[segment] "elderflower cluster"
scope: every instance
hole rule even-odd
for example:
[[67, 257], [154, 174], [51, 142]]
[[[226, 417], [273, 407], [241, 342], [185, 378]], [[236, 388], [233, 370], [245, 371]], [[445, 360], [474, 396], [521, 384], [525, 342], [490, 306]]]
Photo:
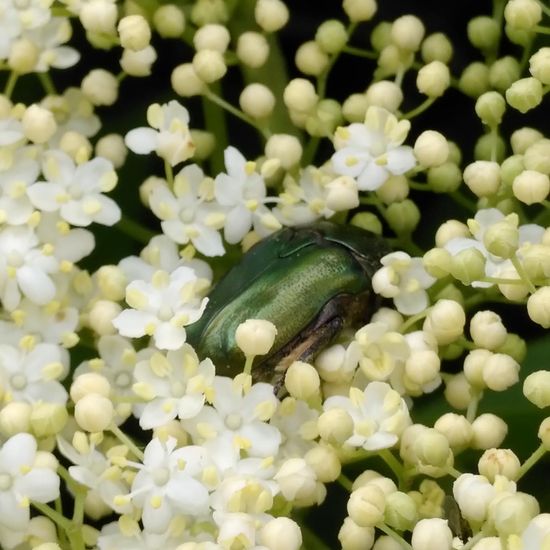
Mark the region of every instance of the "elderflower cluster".
[[538, 0], [495, 0], [491, 14], [482, 6], [467, 7], [469, 20], [457, 38], [442, 27], [449, 14], [431, 18], [418, 3], [345, 0], [320, 9], [315, 19], [290, 0], [143, 2], [107, 0], [0, 0], [0, 547], [9, 550], [97, 550], [166, 548], [173, 550], [291, 550], [340, 547], [344, 550], [539, 550], [550, 542], [550, 511], [543, 484], [543, 461], [550, 448], [550, 369], [547, 364], [550, 317], [550, 138], [546, 126], [550, 80], [550, 9]]

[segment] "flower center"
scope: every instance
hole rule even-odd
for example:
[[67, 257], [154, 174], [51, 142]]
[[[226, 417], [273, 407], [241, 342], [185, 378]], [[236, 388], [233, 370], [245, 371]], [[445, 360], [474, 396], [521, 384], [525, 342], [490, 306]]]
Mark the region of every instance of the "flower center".
[[0, 491], [8, 491], [11, 487], [13, 482], [12, 478], [9, 474], [5, 473], [1, 473], [3, 474], [0, 474]]
[[236, 413], [231, 413], [226, 417], [225, 422], [226, 427], [231, 430], [236, 430], [240, 428], [242, 424], [242, 418], [240, 414]]
[[158, 311], [158, 317], [160, 321], [168, 321], [172, 319], [173, 317], [173, 312], [171, 307], [166, 305], [163, 305]]
[[115, 378], [115, 385], [120, 388], [124, 389], [129, 387], [131, 384], [131, 378], [128, 373], [124, 372], [122, 372], [117, 374]]
[[10, 380], [11, 387], [15, 390], [22, 390], [26, 387], [27, 383], [27, 380], [25, 375], [20, 373], [17, 373], [12, 376]]
[[163, 486], [168, 482], [170, 478], [170, 473], [167, 467], [162, 467], [156, 469], [153, 473], [152, 477], [154, 482], [157, 486]]
[[76, 183], [69, 186], [68, 191], [72, 199], [77, 200], [81, 199], [83, 195], [82, 188]]
[[180, 381], [177, 381], [173, 383], [171, 388], [171, 392], [174, 397], [179, 398], [184, 396], [186, 392], [186, 384], [184, 384]]
[[186, 208], [181, 211], [179, 215], [180, 219], [183, 223], [190, 223], [193, 221], [194, 217], [194, 213], [193, 209], [189, 208]]

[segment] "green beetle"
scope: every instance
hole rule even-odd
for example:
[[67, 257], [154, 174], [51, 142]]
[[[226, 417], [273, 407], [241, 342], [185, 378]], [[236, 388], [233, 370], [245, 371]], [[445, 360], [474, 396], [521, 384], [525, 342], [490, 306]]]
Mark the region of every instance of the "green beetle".
[[282, 373], [295, 360], [308, 361], [345, 326], [356, 326], [365, 323], [375, 308], [377, 300], [372, 292], [371, 278], [379, 266], [380, 258], [389, 252], [388, 244], [380, 237], [357, 227], [339, 225], [329, 222], [319, 222], [308, 226], [285, 228], [264, 239], [251, 248], [237, 265], [226, 274], [209, 295], [209, 302], [201, 319], [186, 328], [188, 340], [202, 357], [210, 357], [216, 365], [218, 374], [233, 376], [242, 371], [245, 357], [235, 343], [235, 332], [239, 324], [250, 318], [270, 320], [279, 330], [270, 355], [258, 359], [252, 371], [253, 379], [272, 382], [282, 379]]

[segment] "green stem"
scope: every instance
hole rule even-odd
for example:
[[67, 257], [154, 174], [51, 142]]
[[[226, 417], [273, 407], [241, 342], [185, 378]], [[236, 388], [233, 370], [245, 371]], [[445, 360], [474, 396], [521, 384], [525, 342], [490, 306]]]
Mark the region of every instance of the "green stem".
[[548, 27], [540, 25], [537, 25], [532, 29], [536, 32], [542, 34], [550, 34], [550, 27]]
[[535, 293], [536, 289], [517, 256], [514, 256], [510, 259], [513, 265], [520, 276], [529, 289], [531, 293]]
[[380, 523], [376, 524], [376, 528], [377, 528], [397, 542], [401, 547], [408, 550], [412, 550], [412, 546], [406, 541], [395, 531], [384, 523]]
[[[206, 98], [202, 96], [202, 107], [205, 124], [205, 129], [215, 137], [216, 145], [210, 158], [210, 168], [213, 174], [217, 174], [223, 171], [224, 167], [224, 151], [228, 145], [228, 135], [225, 111], [219, 106]], [[211, 85], [218, 94], [221, 90], [221, 85], [218, 83]]]
[[399, 330], [402, 334], [405, 334], [407, 330], [413, 326], [419, 321], [423, 319], [427, 316], [428, 311], [424, 311], [410, 317], [402, 324]]
[[4, 94], [7, 98], [11, 98], [17, 81], [19, 76], [15, 71], [11, 71], [5, 86], [4, 90]]
[[410, 119], [416, 117], [430, 107], [434, 103], [435, 99], [428, 97], [419, 105], [415, 108], [408, 112], [404, 114], [401, 118], [406, 119]]
[[342, 472], [336, 481], [345, 489], [350, 492], [352, 491], [353, 482], [344, 474]]
[[307, 166], [313, 163], [314, 158], [319, 144], [321, 139], [317, 136], [315, 136], [310, 138], [306, 147], [303, 154], [302, 159], [303, 166]]
[[128, 447], [128, 448], [134, 455], [137, 458], [141, 461], [145, 458], [143, 453], [136, 445], [125, 433], [121, 431], [119, 427], [113, 424], [112, 424], [109, 429], [122, 443]]
[[349, 45], [345, 45], [341, 52], [348, 54], [356, 56], [370, 59], [375, 60], [377, 59], [379, 54], [376, 52], [371, 50], [367, 50]]
[[529, 457], [521, 466], [517, 476], [516, 481], [522, 478], [546, 453], [548, 451], [542, 443]]
[[550, 6], [547, 6], [545, 2], [540, 0], [538, 2], [541, 7], [543, 12], [547, 15], [550, 16]]
[[252, 370], [253, 363], [255, 356], [246, 356], [246, 358], [245, 365], [243, 370], [244, 374], [250, 375]]
[[480, 391], [474, 394], [469, 402], [467, 410], [466, 415], [467, 420], [471, 423], [474, 421], [477, 415], [477, 410], [482, 397], [484, 392]]
[[466, 197], [458, 191], [454, 191], [449, 194], [452, 199], [457, 203], [462, 206], [468, 211], [473, 213], [477, 212], [477, 208], [474, 202]]
[[401, 487], [405, 480], [404, 470], [403, 466], [395, 457], [389, 449], [383, 449], [377, 452], [380, 457], [387, 465], [392, 471], [398, 480], [398, 485]]
[[174, 177], [173, 168], [170, 163], [166, 160], [164, 160], [164, 164], [165, 176], [169, 187], [173, 190], [174, 186]]
[[42, 514], [50, 519], [62, 529], [66, 534], [68, 538], [70, 547], [71, 550], [85, 550], [85, 545], [82, 532], [82, 524], [77, 524], [69, 520], [46, 504], [43, 504], [35, 501], [31, 501], [32, 506], [42, 513]]
[[56, 92], [55, 86], [51, 77], [50, 73], [46, 72], [37, 73], [39, 79], [45, 91], [48, 95], [57, 95], [57, 90]]
[[132, 238], [138, 242], [145, 244], [147, 244], [150, 240], [156, 233], [144, 227], [140, 224], [128, 218], [123, 214], [120, 220], [115, 227], [119, 230]]
[[498, 130], [498, 125], [494, 125], [496, 126], [491, 127], [490, 131], [491, 139], [491, 152], [490, 159], [493, 163], [497, 161], [498, 142], [499, 135]]

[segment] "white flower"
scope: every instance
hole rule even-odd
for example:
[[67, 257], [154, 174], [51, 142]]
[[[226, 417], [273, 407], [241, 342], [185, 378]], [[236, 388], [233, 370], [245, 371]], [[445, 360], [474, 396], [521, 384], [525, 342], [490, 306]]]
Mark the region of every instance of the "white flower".
[[60, 216], [70, 224], [78, 226], [87, 226], [94, 222], [110, 226], [120, 221], [121, 212], [116, 202], [102, 193], [113, 190], [117, 182], [117, 176], [110, 161], [99, 156], [76, 167], [71, 158], [64, 152], [57, 150], [52, 150], [45, 153], [42, 168], [43, 173], [47, 181], [37, 183], [29, 188], [28, 192], [30, 199], [34, 206], [47, 212], [54, 212], [59, 211]]
[[162, 105], [156, 104], [150, 105], [147, 111], [147, 120], [151, 128], [142, 127], [134, 129], [126, 134], [125, 141], [129, 149], [138, 154], [147, 154], [154, 151], [172, 166], [179, 164], [193, 156], [195, 149], [188, 126], [189, 116], [187, 109], [174, 100]]
[[198, 251], [207, 256], [219, 256], [224, 254], [224, 249], [221, 237], [217, 229], [223, 227], [224, 217], [223, 211], [208, 199], [213, 198], [213, 181], [205, 177], [203, 172], [196, 164], [184, 167], [176, 176], [174, 182], [174, 192], [170, 190], [167, 185], [159, 185], [154, 188], [149, 198], [151, 210], [162, 220], [161, 225], [163, 232], [177, 243], [184, 244], [191, 242]]
[[120, 335], [131, 337], [140, 337], [147, 334], [154, 337], [155, 345], [160, 349], [178, 349], [186, 340], [185, 326], [193, 323], [201, 317], [208, 300], [207, 298], [200, 299], [197, 295], [197, 285], [198, 279], [193, 269], [184, 266], [176, 269], [173, 273], [169, 274], [163, 271], [157, 271], [153, 277], [151, 284], [141, 280], [134, 281], [127, 286], [126, 293], [126, 301], [133, 308], [122, 311], [113, 321], [113, 325], [119, 330]]
[[220, 173], [215, 180], [215, 196], [219, 204], [227, 208], [224, 236], [227, 242], [233, 244], [240, 242], [252, 226], [261, 238], [279, 229], [281, 225], [265, 205], [269, 200], [266, 196], [266, 188], [263, 179], [255, 170], [255, 163], [246, 161], [243, 155], [234, 147], [229, 147], [224, 151], [225, 164], [227, 173]]
[[274, 394], [272, 384], [256, 383], [247, 391], [241, 382], [225, 377], [216, 376], [213, 383], [214, 391], [211, 406], [204, 406], [198, 415], [189, 420], [182, 420], [182, 424], [192, 437], [194, 443], [207, 447], [213, 459], [222, 470], [234, 463], [234, 456], [238, 457], [241, 450], [253, 457], [270, 457], [276, 455], [281, 441], [281, 434], [277, 428], [267, 423], [276, 410], [278, 401]]
[[20, 433], [13, 436], [5, 442], [0, 450], [0, 523], [14, 530], [20, 531], [25, 529], [30, 519], [30, 500], [45, 503], [49, 502], [59, 497], [59, 478], [54, 470], [34, 466], [37, 450], [37, 443], [33, 436], [27, 433]]
[[390, 176], [403, 174], [415, 166], [416, 160], [411, 147], [401, 145], [405, 139], [411, 124], [406, 120], [398, 121], [394, 115], [381, 107], [371, 106], [367, 112], [364, 124], [354, 123], [346, 127], [340, 127], [336, 130], [334, 143], [336, 152], [332, 157], [332, 164], [334, 171], [338, 174], [351, 176], [357, 178], [359, 190], [377, 190]]
[[339, 408], [343, 409], [349, 413], [354, 423], [354, 434], [345, 441], [346, 445], [371, 451], [389, 448], [396, 444], [403, 431], [411, 422], [407, 405], [400, 395], [387, 384], [383, 382], [374, 381], [369, 383], [363, 392], [356, 388], [350, 388], [350, 397], [336, 396], [329, 397], [324, 404], [324, 410]]
[[421, 258], [412, 258], [405, 252], [397, 251], [384, 256], [381, 260], [382, 267], [374, 274], [372, 281], [373, 291], [386, 298], [392, 298], [396, 309], [401, 313], [407, 315], [413, 315], [422, 311], [429, 305], [428, 296], [425, 290], [437, 280], [428, 274], [424, 268]]
[[3, 389], [4, 397], [7, 401], [21, 401], [31, 403], [35, 403], [40, 401], [64, 405], [68, 397], [67, 391], [58, 380], [63, 378], [68, 371], [67, 358], [62, 352], [61, 348], [53, 344], [43, 343], [37, 345], [29, 351], [5, 344], [0, 345], [0, 385]]
[[155, 533], [163, 533], [177, 514], [184, 514], [199, 518], [209, 512], [209, 492], [200, 479], [207, 464], [206, 449], [192, 445], [176, 449], [176, 438], [169, 437], [165, 443], [155, 437], [144, 450], [143, 464], [131, 463], [138, 471], [133, 481], [129, 496], [135, 505], [142, 509], [142, 520], [145, 528]]
[[[0, 120], [0, 146], [5, 147], [19, 145], [19, 142], [23, 142], [24, 138], [21, 121], [13, 117], [9, 116]], [[0, 53], [2, 48], [2, 40], [5, 36], [1, 30], [0, 32]], [[2, 153], [6, 154], [9, 150], [5, 149]], [[4, 158], [2, 164], [6, 162]], [[5, 57], [0, 55], [1, 58]]]
[[547, 548], [550, 543], [550, 514], [546, 513], [542, 513], [534, 517], [529, 523], [521, 535], [521, 550], [538, 550]]
[[47, 250], [41, 249], [39, 240], [33, 229], [27, 226], [16, 226], [14, 227], [6, 227], [0, 231], [0, 294], [2, 303], [6, 309], [13, 310], [18, 306], [21, 299], [21, 293], [38, 305], [45, 305], [53, 299], [56, 292], [56, 288], [50, 276], [59, 270], [59, 261]]
[[197, 415], [205, 403], [206, 395], [210, 394], [215, 373], [215, 367], [210, 359], [206, 359], [199, 363], [197, 355], [191, 346], [184, 344], [181, 348], [175, 351], [170, 351], [165, 355], [158, 353], [153, 354], [149, 359], [139, 362], [136, 366], [134, 373], [136, 381], [133, 391], [148, 399], [148, 403], [141, 410], [139, 415], [141, 428], [149, 429], [164, 425], [175, 418], [188, 419]]

